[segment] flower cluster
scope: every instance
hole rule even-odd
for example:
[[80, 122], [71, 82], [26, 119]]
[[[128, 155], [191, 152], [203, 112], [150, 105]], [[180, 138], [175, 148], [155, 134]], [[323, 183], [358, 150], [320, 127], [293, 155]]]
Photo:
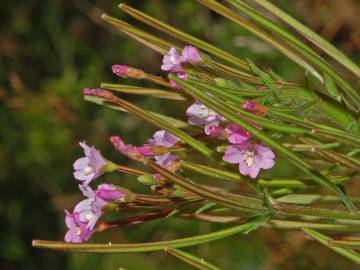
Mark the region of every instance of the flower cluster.
[[[79, 144], [84, 150], [85, 156], [74, 161], [74, 177], [81, 183], [79, 187], [86, 199], [77, 204], [71, 214], [67, 209], [65, 221], [69, 231], [65, 234], [65, 242], [84, 242], [97, 230], [96, 224], [109, 204], [124, 200], [127, 195], [122, 189], [109, 184], [100, 184], [95, 191], [90, 187], [90, 183], [104, 173], [116, 170], [118, 166], [104, 158], [94, 146], [88, 146], [84, 141]], [[189, 124], [203, 127], [203, 133], [215, 140], [228, 143], [223, 160], [232, 164], [239, 164], [239, 173], [253, 178], [257, 177], [261, 169], [271, 169], [275, 163], [275, 156], [272, 150], [256, 141], [250, 133], [235, 124], [228, 121], [218, 113], [197, 101], [196, 101], [186, 109]], [[118, 136], [112, 136], [110, 140], [114, 147], [122, 154], [130, 158], [144, 163], [148, 159], [154, 159], [156, 164], [173, 172], [178, 171], [180, 162], [174, 162], [182, 158], [175, 154], [180, 145], [179, 139], [165, 130], [158, 130], [147, 141], [144, 145], [138, 146], [127, 144]], [[191, 46], [185, 46], [180, 55], [174, 47], [164, 56], [161, 69], [168, 72], [176, 73], [179, 78], [184, 79], [188, 78], [187, 65], [195, 65], [203, 61], [198, 50]], [[145, 73], [140, 70], [120, 65], [115, 65], [111, 68], [115, 74], [121, 77], [143, 78]], [[115, 97], [111, 92], [100, 89], [84, 89], [84, 94], [99, 97], [113, 101]], [[241, 106], [244, 110], [256, 114], [264, 113], [263, 106], [251, 101], [247, 101]], [[161, 178], [160, 174], [154, 174], [152, 178], [160, 183]]]
[[65, 236], [65, 241], [70, 242], [79, 243], [87, 240], [95, 231], [95, 226], [102, 214], [103, 209], [109, 203], [118, 200], [123, 200], [127, 195], [114, 186], [109, 184], [100, 184], [95, 191], [89, 186], [90, 182], [97, 178], [104, 173], [114, 170], [116, 166], [112, 163], [106, 160], [96, 148], [92, 146], [88, 146], [85, 142], [81, 142], [80, 145], [84, 150], [85, 156], [75, 161], [73, 165], [74, 169], [74, 177], [82, 183], [78, 187], [86, 198], [76, 205], [72, 213], [65, 209], [66, 216], [65, 221], [68, 230]]
[[[177, 52], [176, 48], [172, 47], [164, 57], [163, 59], [163, 63], [161, 67], [162, 70], [167, 72], [176, 73], [178, 78], [183, 79], [187, 79], [188, 75], [184, 67], [183, 67], [186, 63], [194, 65], [201, 63], [203, 60], [198, 51], [196, 47], [190, 46], [185, 46], [182, 51], [181, 55]], [[174, 81], [170, 81], [170, 86], [174, 88], [179, 89], [179, 87]]]

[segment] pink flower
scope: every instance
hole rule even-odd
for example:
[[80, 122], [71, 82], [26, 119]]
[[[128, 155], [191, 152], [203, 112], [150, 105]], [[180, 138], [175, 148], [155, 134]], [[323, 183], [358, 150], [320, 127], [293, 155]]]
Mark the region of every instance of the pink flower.
[[[152, 138], [148, 140], [149, 145], [152, 146], [161, 146], [167, 148], [169, 148], [175, 145], [179, 140], [178, 138], [164, 130], [160, 130], [156, 132], [155, 132]], [[177, 157], [177, 156], [172, 154], [170, 152], [160, 155], [154, 153], [154, 157], [158, 165], [165, 167], [169, 165], [178, 158]]]
[[229, 135], [228, 140], [230, 143], [235, 144], [241, 144], [248, 141], [251, 137], [251, 134], [234, 124], [230, 124], [226, 126], [225, 130], [228, 134]]
[[79, 216], [80, 215], [76, 213], [72, 214], [65, 210], [66, 215], [65, 219], [65, 223], [68, 229], [67, 233], [65, 235], [64, 240], [67, 242], [80, 243], [88, 240], [90, 237], [94, 232], [94, 230], [88, 228], [86, 223], [80, 221]]
[[159, 130], [154, 133], [152, 138], [148, 140], [148, 142], [150, 145], [157, 146], [163, 146], [167, 148], [174, 146], [179, 140], [178, 138], [173, 135], [169, 133], [164, 130]]
[[209, 124], [205, 126], [205, 134], [209, 135], [211, 137], [219, 139], [224, 139], [226, 134], [226, 133], [222, 128], [218, 126], [219, 124], [217, 123], [213, 123], [215, 124]]
[[110, 162], [103, 158], [100, 152], [96, 148], [92, 146], [88, 146], [85, 141], [78, 144], [84, 149], [85, 157], [76, 160], [73, 165], [74, 170], [74, 177], [78, 180], [83, 182], [83, 184], [88, 185], [91, 181], [95, 179], [104, 173], [104, 169], [106, 165]]
[[128, 66], [120, 65], [113, 65], [112, 68], [113, 73], [120, 77], [125, 78], [126, 78], [129, 70], [129, 67]]
[[231, 145], [227, 147], [223, 160], [233, 164], [239, 164], [239, 169], [240, 173], [244, 175], [248, 175], [252, 178], [256, 178], [261, 168], [262, 169], [269, 169], [273, 167], [275, 163], [274, 159], [275, 156], [272, 150], [264, 146], [259, 144], [244, 143], [242, 144]]
[[96, 197], [106, 201], [113, 201], [125, 198], [126, 196], [126, 194], [122, 192], [114, 186], [110, 184], [100, 184], [95, 192]]
[[178, 90], [182, 88], [181, 87], [177, 85], [178, 84], [174, 81], [170, 80], [170, 86], [173, 88]]
[[100, 97], [105, 99], [110, 100], [114, 99], [115, 97], [111, 92], [100, 88], [91, 89], [87, 88], [83, 89], [83, 91], [84, 95]]
[[79, 218], [80, 221], [87, 224], [87, 227], [91, 230], [94, 228], [99, 218], [101, 217], [102, 213], [102, 208], [108, 203], [100, 197], [99, 198], [89, 185], [87, 186], [79, 185], [79, 187], [82, 192], [87, 198], [76, 205], [74, 209], [74, 213], [78, 214]]
[[211, 129], [206, 127], [208, 126], [216, 127], [220, 125], [219, 124], [222, 118], [219, 114], [204, 105], [197, 102], [196, 102], [187, 109], [186, 113], [189, 118], [188, 119], [188, 123], [192, 125], [204, 125], [205, 127], [205, 132], [208, 136]]
[[[177, 76], [179, 79], [186, 80], [188, 78], [188, 74], [184, 73], [178, 73]], [[181, 87], [177, 85], [178, 84], [174, 81], [170, 80], [170, 86], [173, 88], [178, 90], [182, 88]]]
[[181, 57], [178, 53], [176, 49], [173, 46], [164, 57], [163, 59], [163, 63], [161, 67], [162, 70], [177, 73], [184, 73], [184, 70], [182, 66], [181, 65]]
[[254, 113], [254, 114], [261, 115], [265, 115], [267, 111], [267, 108], [264, 106], [255, 102], [251, 101], [245, 101], [242, 105], [242, 107], [243, 109]]
[[187, 62], [192, 64], [203, 61], [203, 60], [200, 55], [196, 47], [190, 46], [185, 46], [182, 51], [181, 62]]
[[139, 151], [138, 147], [129, 144], [125, 144], [123, 140], [118, 136], [114, 136], [110, 137], [110, 139], [111, 142], [115, 148], [116, 149], [122, 154], [129, 157], [130, 158], [141, 162], [144, 161], [144, 155]]

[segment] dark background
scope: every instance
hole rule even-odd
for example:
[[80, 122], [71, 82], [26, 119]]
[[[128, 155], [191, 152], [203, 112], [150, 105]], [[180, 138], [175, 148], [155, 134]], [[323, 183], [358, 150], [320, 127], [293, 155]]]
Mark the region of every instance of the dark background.
[[[95, 1], [80, 0], [70, 1], [2, 0], [0, 7], [0, 270], [19, 269], [160, 269], [192, 269], [163, 253], [112, 255], [68, 254], [31, 248], [32, 239], [62, 240], [65, 230], [63, 208], [71, 209], [81, 197], [72, 176], [72, 162], [83, 154], [77, 143], [85, 138], [89, 144], [98, 146], [105, 156], [120, 163], [128, 162], [114, 152], [108, 141], [109, 135], [120, 134], [134, 144], [141, 143], [154, 132], [154, 128], [128, 115], [119, 113], [84, 101], [81, 92], [84, 87], [97, 87], [100, 82], [119, 82], [110, 70], [111, 64], [125, 64], [141, 68], [150, 73], [160, 74], [161, 56], [122, 36], [101, 21], [100, 16], [104, 12], [120, 18], [127, 18], [117, 10], [118, 1], [103, 0]], [[356, 269], [354, 265], [316, 243], [305, 239], [301, 232], [278, 232], [266, 229], [262, 229], [250, 236], [239, 235], [227, 240], [200, 246], [189, 250], [227, 269]], [[278, 53], [237, 26], [216, 15], [193, 0], [162, 0], [132, 1], [124, 2], [210, 42], [243, 58], [250, 58], [260, 66], [271, 68], [291, 81], [302, 76], [302, 71]], [[273, 1], [317, 31], [359, 63], [360, 55], [359, 2], [349, 0], [317, 1]], [[224, 226], [173, 219], [169, 221], [155, 221], [147, 224], [96, 235], [90, 242], [137, 242], [166, 239], [209, 232]], [[129, 97], [136, 103], [149, 109], [182, 117], [184, 108], [157, 99]], [[140, 191], [144, 188], [133, 179], [113, 174], [102, 179]]]

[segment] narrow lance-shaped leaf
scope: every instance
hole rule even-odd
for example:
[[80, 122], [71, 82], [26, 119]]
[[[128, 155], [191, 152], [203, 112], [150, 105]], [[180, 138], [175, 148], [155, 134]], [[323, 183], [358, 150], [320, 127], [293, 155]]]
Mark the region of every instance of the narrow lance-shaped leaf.
[[210, 242], [234, 235], [234, 234], [246, 232], [253, 230], [267, 223], [270, 217], [266, 216], [260, 216], [246, 222], [246, 223], [229, 228], [198, 236], [166, 241], [131, 244], [115, 244], [111, 243], [105, 244], [86, 244], [68, 243], [53, 241], [34, 240], [32, 244], [35, 247], [67, 251], [87, 252], [106, 253], [119, 253], [140, 252], [157, 251], [162, 250], [167, 247], [179, 248], [188, 247]]
[[154, 88], [139, 87], [135, 86], [118, 84], [102, 83], [101, 83], [100, 87], [104, 89], [110, 90], [118, 92], [127, 94], [142, 95], [151, 96], [166, 99], [182, 101], [185, 101], [186, 99], [185, 97], [177, 93], [172, 92]]
[[[163, 55], [167, 53], [170, 48], [175, 47], [179, 52], [180, 48], [174, 44], [157, 37], [147, 32], [133, 26], [121, 20], [112, 17], [108, 15], [104, 14], [102, 17], [105, 21], [112, 25], [120, 31], [131, 38], [146, 46]], [[218, 71], [224, 72], [226, 74], [231, 74], [237, 78], [254, 83], [259, 82], [258, 78], [250, 74], [243, 71], [238, 70], [225, 65], [214, 60], [211, 60], [211, 67]], [[208, 55], [204, 55], [206, 59], [210, 59]], [[250, 71], [250, 68], [245, 69]], [[247, 64], [244, 60], [243, 62]]]
[[[200, 129], [195, 126], [190, 125], [187, 123], [175, 118], [173, 118], [169, 116], [154, 112], [153, 111], [145, 110], [148, 113], [157, 117], [171, 125], [179, 129], [185, 129], [194, 132], [198, 132], [202, 130]], [[123, 112], [125, 112], [129, 113], [128, 111], [121, 107], [113, 105], [106, 101], [105, 99], [97, 97], [91, 96], [85, 96], [85, 100], [95, 103], [99, 105], [105, 106], [112, 109]]]
[[[332, 246], [337, 247], [348, 249], [360, 249], [360, 240], [350, 239], [352, 240], [348, 239], [350, 240], [329, 240], [329, 244]], [[360, 230], [359, 228], [358, 231]]]
[[[311, 61], [321, 70], [325, 73], [325, 77], [327, 76], [332, 78], [336, 81], [339, 86], [343, 88], [345, 92], [352, 88], [350, 84], [331, 66], [319, 55], [315, 53], [312, 49], [299, 39], [275, 23], [260, 14], [253, 8], [245, 3], [241, 0], [227, 0], [230, 4], [237, 8], [253, 19], [263, 27], [272, 31], [278, 34], [287, 41], [293, 46], [300, 52], [304, 55], [304, 57]], [[339, 99], [330, 94], [335, 100], [340, 101]]]
[[262, 142], [268, 145], [279, 152], [279, 153], [288, 158], [290, 162], [314, 179], [317, 183], [331, 191], [337, 194], [342, 200], [346, 206], [349, 210], [357, 212], [356, 208], [349, 198], [347, 196], [340, 188], [335, 185], [331, 183], [323, 176], [319, 173], [310, 165], [304, 161], [292, 152], [264, 134], [260, 131], [251, 125], [240, 119], [234, 112], [219, 104], [216, 100], [200, 90], [192, 86], [188, 82], [181, 80], [174, 76], [170, 75], [171, 79], [181, 86], [183, 90], [187, 92], [202, 103], [217, 112], [224, 117], [230, 121], [238, 125], [251, 133], [256, 138]]
[[266, 0], [251, 0], [260, 6], [264, 8], [269, 12], [277, 17], [289, 25], [309, 39], [312, 43], [332, 57], [351, 71], [360, 78], [360, 68], [353, 62], [344, 54], [331, 44], [319, 35], [303, 24], [270, 2]]
[[213, 201], [226, 206], [244, 211], [251, 212], [266, 212], [267, 210], [266, 208], [262, 207], [255, 203], [252, 203], [252, 198], [247, 199], [247, 198], [243, 199], [239, 197], [235, 199], [226, 195], [221, 194], [217, 192], [212, 191], [207, 188], [198, 185], [189, 181], [157, 165], [148, 159], [145, 164], [150, 168], [161, 174], [161, 175], [170, 180], [181, 187], [191, 192], [211, 201]]
[[191, 254], [181, 250], [169, 247], [167, 247], [163, 250], [184, 262], [192, 266], [197, 269], [204, 270], [220, 270], [222, 269], [206, 261], [202, 258], [197, 257]]
[[195, 46], [235, 65], [242, 69], [250, 70], [246, 62], [206, 42], [192, 36], [160, 21], [131, 7], [124, 4], [120, 4], [119, 8], [131, 16], [161, 31], [166, 33]]
[[314, 229], [322, 231], [337, 232], [341, 232], [341, 233], [345, 232], [350, 233], [359, 231], [360, 227], [359, 225], [340, 224], [318, 223], [312, 222], [281, 220], [274, 220], [274, 219], [269, 222], [270, 227], [271, 226], [281, 229], [296, 229], [307, 228]]
[[339, 247], [332, 246], [329, 242], [333, 239], [316, 231], [309, 228], [303, 228], [302, 230], [313, 238], [317, 240], [322, 244], [331, 249], [337, 253], [349, 259], [358, 264], [360, 264], [360, 254], [351, 249], [347, 249]]
[[166, 54], [169, 48], [174, 47], [175, 47], [175, 45], [157, 37], [146, 32], [127, 23], [121, 20], [115, 18], [105, 14], [101, 18], [125, 34], [145, 45], [162, 54]]
[[204, 175], [216, 178], [235, 181], [243, 181], [240, 175], [236, 173], [222, 169], [218, 169], [213, 167], [207, 166], [201, 164], [197, 164], [192, 162], [186, 161], [182, 161], [182, 164], [181, 162], [183, 168], [188, 169], [201, 174]]
[[321, 82], [325, 82], [322, 77], [310, 64], [305, 61], [298, 55], [292, 51], [285, 45], [281, 41], [280, 39], [276, 39], [271, 36], [264, 31], [263, 31], [251, 22], [246, 20], [242, 18], [237, 14], [224, 6], [213, 0], [197, 0], [200, 2], [210, 8], [214, 11], [231, 20], [237, 23], [269, 44], [278, 50], [299, 65], [312, 74], [316, 78]]

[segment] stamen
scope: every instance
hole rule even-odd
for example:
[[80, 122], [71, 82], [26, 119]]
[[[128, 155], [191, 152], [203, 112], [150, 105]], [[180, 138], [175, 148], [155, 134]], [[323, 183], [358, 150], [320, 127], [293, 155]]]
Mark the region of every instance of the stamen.
[[75, 230], [76, 235], [80, 235], [81, 234], [81, 230], [80, 227], [76, 227]]

